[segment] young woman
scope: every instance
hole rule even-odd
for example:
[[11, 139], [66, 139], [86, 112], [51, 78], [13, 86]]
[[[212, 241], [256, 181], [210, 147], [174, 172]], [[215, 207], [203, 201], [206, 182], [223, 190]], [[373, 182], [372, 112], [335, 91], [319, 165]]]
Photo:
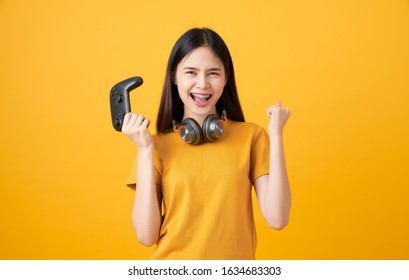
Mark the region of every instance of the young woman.
[[125, 116], [122, 131], [137, 147], [137, 157], [127, 184], [136, 189], [132, 219], [139, 241], [147, 246], [158, 244], [151, 259], [255, 259], [256, 238], [251, 195], [254, 186], [262, 214], [271, 228], [280, 229], [288, 225], [291, 201], [283, 148], [283, 129], [291, 112], [278, 103], [266, 109], [269, 119], [268, 134], [265, 129], [255, 124], [245, 122], [236, 88], [233, 64], [228, 48], [220, 36], [210, 29], [195, 28], [188, 31], [179, 38], [170, 54], [157, 121], [157, 134], [151, 136], [148, 130], [149, 120], [141, 115], [130, 113]]

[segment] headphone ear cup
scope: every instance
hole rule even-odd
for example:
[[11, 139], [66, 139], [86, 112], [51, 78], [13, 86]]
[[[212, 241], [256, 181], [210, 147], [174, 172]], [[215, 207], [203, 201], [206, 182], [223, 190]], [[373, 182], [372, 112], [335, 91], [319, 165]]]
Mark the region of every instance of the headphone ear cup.
[[223, 122], [220, 118], [219, 120], [215, 115], [208, 115], [205, 119], [202, 126], [203, 136], [206, 142], [213, 142], [217, 140], [222, 136], [223, 132]]
[[203, 138], [202, 133], [200, 126], [198, 122], [192, 118], [188, 118], [184, 120], [183, 120], [181, 124], [180, 125], [179, 133], [184, 142], [195, 145], [201, 143]]

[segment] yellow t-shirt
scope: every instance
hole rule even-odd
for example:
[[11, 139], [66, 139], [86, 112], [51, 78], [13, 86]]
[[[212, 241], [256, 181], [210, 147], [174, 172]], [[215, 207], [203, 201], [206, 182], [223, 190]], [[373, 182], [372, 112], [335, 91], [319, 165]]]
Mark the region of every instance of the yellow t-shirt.
[[[154, 149], [154, 156], [155, 182], [162, 187], [164, 210], [163, 222], [157, 247], [151, 258], [156, 259], [255, 259], [256, 237], [251, 196], [252, 186], [256, 178], [269, 172], [269, 139], [265, 129], [255, 124], [226, 120], [223, 136], [216, 142], [199, 145], [185, 144], [177, 132], [164, 133], [153, 135]], [[136, 160], [126, 185], [134, 187], [136, 180]]]

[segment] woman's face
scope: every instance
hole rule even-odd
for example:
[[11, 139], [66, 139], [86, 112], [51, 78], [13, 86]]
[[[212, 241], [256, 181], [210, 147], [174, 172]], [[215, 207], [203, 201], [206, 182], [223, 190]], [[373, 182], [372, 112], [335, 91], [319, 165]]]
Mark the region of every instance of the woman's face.
[[177, 66], [175, 78], [174, 82], [177, 86], [180, 97], [184, 104], [184, 118], [194, 118], [201, 124], [208, 114], [216, 114], [216, 104], [222, 94], [226, 81], [226, 76], [224, 67], [222, 62], [209, 47], [200, 47], [195, 49], [185, 56]]

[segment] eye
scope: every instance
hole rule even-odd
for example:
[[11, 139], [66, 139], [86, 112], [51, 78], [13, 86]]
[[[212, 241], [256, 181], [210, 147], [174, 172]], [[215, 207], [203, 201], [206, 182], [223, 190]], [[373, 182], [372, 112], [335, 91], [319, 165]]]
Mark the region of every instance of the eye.
[[189, 70], [190, 71], [186, 71], [185, 74], [189, 75], [193, 75], [191, 76], [196, 75], [196, 72]]
[[209, 75], [212, 76], [218, 76], [221, 74], [218, 72], [210, 72]]

